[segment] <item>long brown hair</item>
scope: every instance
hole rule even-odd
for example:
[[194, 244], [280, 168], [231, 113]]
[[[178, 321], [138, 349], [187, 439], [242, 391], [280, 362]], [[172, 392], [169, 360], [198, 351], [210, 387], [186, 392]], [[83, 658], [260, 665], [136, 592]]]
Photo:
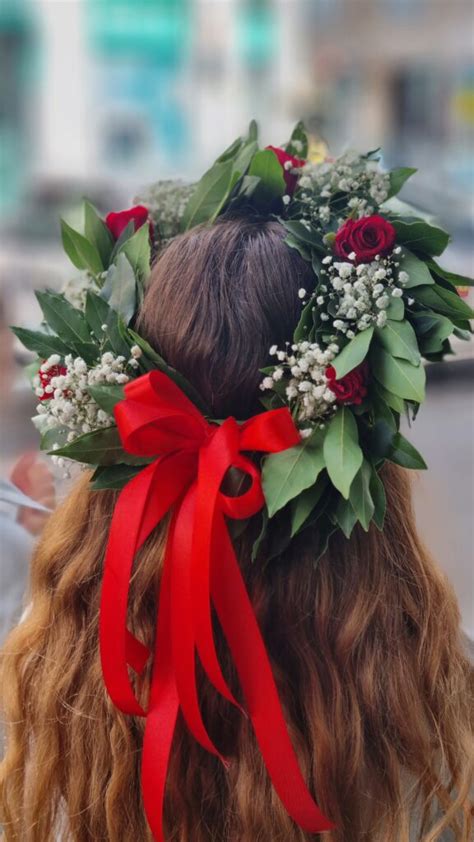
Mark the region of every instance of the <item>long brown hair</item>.
[[[317, 526], [304, 532], [286, 551], [266, 565], [250, 563], [249, 542], [245, 534], [236, 548], [269, 652], [291, 734], [303, 770], [320, 805], [338, 826], [327, 842], [403, 842], [410, 839], [437, 840], [445, 828], [452, 828], [455, 840], [467, 842], [472, 828], [468, 799], [473, 767], [469, 665], [462, 648], [457, 604], [451, 589], [419, 542], [414, 523], [409, 482], [403, 470], [387, 465], [382, 473], [389, 505], [384, 532], [355, 530], [349, 541], [336, 534], [316, 566]], [[32, 563], [30, 614], [11, 634], [4, 649], [2, 677], [8, 748], [1, 772], [5, 840], [48, 842], [64, 827], [66, 838], [77, 842], [145, 842], [150, 839], [141, 803], [139, 775], [143, 722], [120, 714], [108, 700], [102, 681], [98, 649], [98, 611], [103, 557], [116, 493], [90, 491], [86, 475], [49, 521]], [[140, 328], [152, 344], [200, 390], [218, 418], [230, 414], [243, 418], [258, 408], [258, 369], [265, 364], [269, 345], [289, 341], [299, 312], [298, 289], [310, 285], [312, 276], [303, 260], [283, 243], [283, 230], [274, 222], [223, 220], [210, 228], [199, 228], [174, 241], [156, 263], [140, 319]], [[294, 826], [272, 790], [249, 724], [213, 692], [200, 675], [203, 715], [215, 742], [234, 760], [228, 772], [190, 738], [182, 721], [178, 723], [167, 790], [166, 826], [169, 842], [309, 842], [312, 838]], [[160, 579], [165, 530], [158, 527], [141, 550], [135, 568], [130, 606], [131, 629], [148, 644], [152, 643], [156, 618], [155, 588]], [[222, 664], [231, 685], [236, 681], [219, 630], [215, 628]], [[149, 675], [145, 675], [137, 690], [146, 699]]]

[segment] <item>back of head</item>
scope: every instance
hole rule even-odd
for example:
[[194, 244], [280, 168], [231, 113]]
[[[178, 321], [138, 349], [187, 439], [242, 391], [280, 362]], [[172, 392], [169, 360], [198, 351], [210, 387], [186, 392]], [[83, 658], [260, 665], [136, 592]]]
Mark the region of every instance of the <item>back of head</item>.
[[[414, 524], [409, 483], [402, 469], [387, 465], [382, 472], [388, 504], [384, 531], [355, 529], [349, 541], [337, 533], [317, 564], [318, 522], [280, 552], [256, 565], [250, 562], [250, 534], [235, 540], [240, 562], [267, 647], [300, 765], [323, 810], [334, 820], [338, 829], [324, 837], [333, 842], [390, 842], [419, 838], [434, 839], [449, 825], [458, 840], [468, 840], [470, 823], [466, 805], [471, 770], [468, 701], [468, 665], [462, 653], [456, 603], [451, 590], [418, 541]], [[102, 685], [97, 642], [100, 581], [108, 528], [116, 499], [115, 492], [90, 492], [85, 477], [51, 519], [33, 561], [30, 615], [11, 635], [5, 651], [3, 671], [11, 739], [2, 774], [6, 840], [46, 842], [62, 822], [75, 842], [103, 839], [124, 842], [149, 839], [140, 796], [139, 774], [143, 724], [114, 710]], [[311, 273], [303, 259], [286, 245], [280, 223], [225, 218], [175, 239], [157, 260], [141, 311], [140, 330], [150, 343], [199, 390], [218, 419], [231, 415], [243, 420], [259, 410], [259, 369], [266, 365], [269, 345], [290, 342], [301, 307], [297, 291], [311, 284]], [[200, 675], [204, 720], [217, 744], [233, 761], [228, 772], [191, 739], [180, 720], [168, 783], [166, 811], [167, 838], [176, 842], [299, 842], [313, 838], [294, 826], [271, 788], [248, 721], [235, 714]], [[131, 630], [151, 645], [156, 618], [155, 589], [160, 580], [165, 532], [158, 527], [142, 548], [135, 568], [130, 606]], [[216, 623], [216, 636], [224, 674], [237, 693], [236, 675]], [[150, 675], [137, 680], [137, 691], [146, 700]]]

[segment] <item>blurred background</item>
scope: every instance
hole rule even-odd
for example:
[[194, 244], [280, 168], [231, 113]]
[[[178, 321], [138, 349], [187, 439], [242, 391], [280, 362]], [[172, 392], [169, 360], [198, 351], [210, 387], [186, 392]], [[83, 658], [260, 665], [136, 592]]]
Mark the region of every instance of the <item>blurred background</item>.
[[[420, 172], [405, 188], [403, 197], [436, 216], [454, 235], [442, 262], [462, 274], [473, 274], [474, 101], [473, 8], [471, 0], [4, 0], [0, 6], [0, 206], [1, 239], [0, 346], [3, 402], [0, 477], [6, 477], [19, 455], [38, 445], [30, 420], [35, 404], [21, 371], [28, 358], [4, 329], [9, 322], [33, 327], [39, 318], [31, 290], [40, 286], [58, 287], [72, 274], [59, 242], [59, 215], [77, 225], [80, 200], [86, 194], [103, 212], [128, 206], [133, 196], [154, 180], [176, 176], [192, 179], [257, 115], [265, 143], [281, 144], [298, 118], [304, 118], [317, 147], [334, 155], [350, 147], [363, 151], [381, 146], [386, 166], [420, 166]], [[474, 640], [473, 490], [473, 351], [467, 346], [448, 364], [429, 366], [428, 401], [410, 435], [430, 463], [429, 475], [414, 478], [420, 530], [430, 548], [448, 573], [458, 593], [466, 630]]]

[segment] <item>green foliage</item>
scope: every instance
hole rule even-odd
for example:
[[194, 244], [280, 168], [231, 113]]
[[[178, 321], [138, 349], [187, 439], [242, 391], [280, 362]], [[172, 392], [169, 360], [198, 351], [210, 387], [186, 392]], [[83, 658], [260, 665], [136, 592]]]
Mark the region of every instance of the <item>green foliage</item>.
[[64, 220], [61, 220], [61, 231], [63, 247], [74, 266], [81, 270], [87, 270], [96, 275], [103, 271], [104, 265], [97, 247], [84, 236], [70, 227]]
[[116, 262], [117, 268], [121, 259], [125, 256], [128, 260], [134, 274], [142, 283], [146, 282], [150, 273], [151, 251], [149, 227], [148, 224], [144, 224], [118, 248]]
[[450, 318], [457, 319], [470, 319], [474, 318], [474, 312], [470, 306], [460, 298], [456, 292], [451, 292], [437, 285], [431, 287], [423, 286], [415, 288], [412, 292], [412, 296], [418, 302], [433, 310]]
[[448, 243], [450, 238], [447, 232], [440, 228], [433, 226], [422, 220], [407, 221], [400, 218], [397, 218], [391, 221], [395, 228], [397, 235], [397, 242], [402, 245], [405, 245], [412, 250], [426, 254], [436, 256], [442, 254]]
[[404, 286], [405, 289], [411, 289], [416, 286], [433, 284], [434, 282], [428, 267], [425, 262], [421, 260], [408, 250], [404, 249], [399, 262], [399, 271], [404, 271], [408, 273], [409, 279]]
[[393, 170], [389, 173], [390, 181], [390, 186], [388, 195], [388, 199], [398, 194], [405, 183], [411, 176], [417, 172], [417, 168], [402, 167]]
[[336, 371], [337, 378], [340, 379], [363, 362], [367, 356], [374, 332], [374, 327], [370, 327], [365, 330], [357, 334], [343, 349], [332, 362], [332, 364]]
[[320, 473], [315, 483], [311, 486], [300, 493], [297, 497], [292, 500], [291, 511], [291, 537], [297, 534], [306, 523], [312, 513], [315, 509], [328, 485], [328, 480], [325, 473]]
[[84, 217], [85, 237], [96, 249], [100, 257], [103, 269], [109, 266], [114, 245], [114, 240], [107, 226], [96, 210], [90, 202], [84, 201]]
[[135, 456], [124, 451], [117, 428], [113, 426], [86, 433], [60, 448], [53, 451], [52, 455], [61, 456], [79, 462], [94, 465], [109, 466], [119, 463], [138, 465], [146, 464], [149, 460]]
[[259, 206], [270, 206], [284, 195], [286, 187], [282, 168], [275, 154], [272, 150], [260, 150], [253, 156], [248, 173], [250, 177], [258, 177], [260, 181], [253, 194], [253, 198]]
[[382, 329], [377, 327], [375, 331], [378, 343], [389, 353], [396, 357], [408, 360], [415, 366], [419, 365], [421, 359], [416, 334], [411, 324], [407, 320], [397, 321], [388, 319], [385, 325]]
[[[105, 282], [101, 290], [100, 296], [108, 303], [109, 307], [120, 315], [126, 325], [130, 323], [137, 309], [137, 289], [136, 272], [127, 257], [125, 251], [121, 251], [117, 257], [116, 263], [111, 265], [108, 270]], [[133, 238], [128, 240], [124, 247], [133, 242]], [[138, 233], [146, 227], [142, 226]]]
[[91, 480], [91, 485], [94, 490], [120, 490], [143, 469], [143, 466], [137, 466], [122, 464], [116, 464], [109, 467], [101, 466], [97, 467]]
[[393, 462], [405, 468], [422, 470], [428, 468], [422, 457], [413, 445], [398, 432], [394, 437], [392, 447], [388, 456], [389, 461]]
[[97, 347], [91, 340], [90, 332], [84, 314], [79, 310], [73, 307], [61, 293], [36, 291], [36, 297], [43, 313], [44, 319], [48, 325], [61, 339], [71, 352], [73, 351], [87, 362], [92, 364], [97, 358]]
[[36, 353], [41, 359], [45, 359], [54, 354], [58, 354], [63, 358], [69, 351], [68, 347], [58, 336], [44, 332], [38, 331], [34, 331], [20, 327], [12, 326], [11, 329], [14, 334], [27, 349]]
[[349, 500], [359, 522], [365, 531], [368, 531], [369, 526], [375, 511], [375, 505], [371, 493], [372, 465], [364, 458], [360, 468], [355, 477], [351, 485], [350, 490]]
[[113, 415], [114, 408], [117, 403], [123, 400], [125, 395], [124, 388], [119, 385], [98, 385], [94, 386], [89, 386], [88, 390], [93, 398], [100, 407], [102, 409], [110, 415]]
[[286, 151], [293, 156], [302, 159], [306, 159], [308, 154], [308, 139], [306, 130], [303, 121], [299, 121], [296, 125], [292, 133], [290, 140], [286, 146]]
[[440, 266], [437, 262], [430, 258], [427, 263], [433, 275], [443, 279], [449, 283], [454, 287], [463, 286], [474, 286], [474, 279], [469, 277], [453, 273]]
[[262, 483], [268, 510], [270, 519], [291, 500], [298, 496], [302, 491], [315, 483], [324, 466], [324, 457], [322, 443], [323, 435], [318, 429], [315, 434], [298, 445], [278, 453], [271, 454], [264, 460], [262, 472]]
[[393, 357], [382, 348], [375, 348], [371, 356], [371, 364], [374, 375], [384, 388], [400, 398], [408, 400], [413, 400], [419, 403], [423, 402], [425, 397], [425, 371], [421, 365], [415, 366], [406, 360]]
[[345, 406], [341, 406], [329, 423], [323, 446], [324, 456], [328, 473], [333, 484], [340, 492], [344, 498], [348, 499], [351, 484], [362, 463], [363, 455], [359, 443], [357, 423], [350, 409]]
[[339, 497], [334, 515], [334, 521], [341, 530], [347, 539], [349, 539], [357, 522], [357, 516], [349, 500], [344, 499], [344, 497], [340, 496]]

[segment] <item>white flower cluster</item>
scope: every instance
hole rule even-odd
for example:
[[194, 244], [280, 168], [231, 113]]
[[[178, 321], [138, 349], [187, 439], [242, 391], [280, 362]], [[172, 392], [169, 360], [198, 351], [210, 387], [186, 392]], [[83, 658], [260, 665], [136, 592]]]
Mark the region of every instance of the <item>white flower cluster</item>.
[[[369, 215], [388, 198], [390, 175], [381, 170], [377, 160], [360, 156], [353, 152], [349, 152], [332, 161], [327, 161], [318, 164], [308, 163], [303, 169], [298, 185], [303, 190], [298, 196], [304, 216], [317, 226], [323, 228], [335, 219], [339, 222], [344, 220], [348, 210], [356, 219]], [[341, 203], [340, 193], [347, 194], [345, 201]], [[338, 198], [332, 206], [332, 200]]]
[[271, 346], [270, 355], [276, 356], [278, 362], [271, 374], [265, 377], [260, 385], [261, 391], [272, 390], [285, 397], [296, 420], [300, 422], [315, 422], [324, 420], [334, 409], [336, 396], [328, 386], [325, 371], [339, 351], [338, 345], [332, 344], [323, 349], [316, 343], [304, 341], [292, 345], [285, 350], [281, 350], [276, 346]]
[[372, 262], [355, 265], [350, 262], [341, 262], [329, 255], [323, 259], [324, 268], [320, 271], [322, 282], [315, 295], [315, 303], [319, 309], [319, 318], [328, 324], [328, 333], [331, 328], [350, 339], [357, 333], [373, 324], [383, 328], [387, 319], [387, 310], [392, 299], [403, 296], [403, 286], [409, 280], [406, 272], [400, 271], [395, 276], [395, 270], [399, 264], [394, 258], [401, 253], [400, 247], [396, 247], [390, 256], [383, 258], [377, 256]]
[[66, 356], [64, 366], [60, 366], [60, 355], [51, 355], [42, 365], [33, 382], [36, 395], [42, 400], [37, 409], [37, 414], [42, 417], [43, 429], [66, 427], [69, 431], [67, 439], [71, 441], [81, 434], [94, 430], [111, 426], [114, 422], [113, 417], [99, 407], [89, 391], [91, 386], [104, 385], [122, 385], [128, 382], [132, 371], [139, 367], [138, 360], [142, 354], [141, 349], [135, 345], [131, 350], [131, 356], [128, 360], [122, 356], [115, 357], [111, 352], [103, 353], [99, 363], [91, 367], [80, 357]]
[[196, 184], [188, 184], [178, 180], [163, 180], [155, 183], [144, 193], [134, 199], [134, 204], [143, 204], [147, 206], [157, 234], [160, 245], [164, 245], [181, 231], [181, 221], [189, 199], [195, 188]]
[[74, 278], [68, 279], [62, 287], [60, 291], [71, 305], [77, 309], [84, 311], [85, 307], [87, 290], [91, 289], [98, 292], [98, 285], [96, 280], [92, 274], [86, 271], [78, 273]]

